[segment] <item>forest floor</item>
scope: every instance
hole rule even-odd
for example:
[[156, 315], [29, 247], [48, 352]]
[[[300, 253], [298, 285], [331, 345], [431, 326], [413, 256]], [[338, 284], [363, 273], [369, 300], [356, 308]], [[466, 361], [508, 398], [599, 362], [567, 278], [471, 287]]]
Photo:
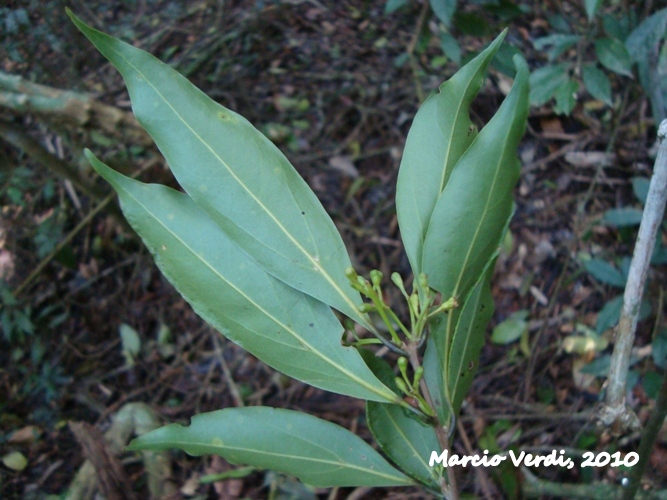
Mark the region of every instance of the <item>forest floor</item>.
[[[2, 179], [0, 229], [0, 271], [3, 314], [0, 341], [0, 455], [18, 451], [28, 460], [24, 467], [0, 466], [0, 498], [38, 498], [65, 493], [85, 458], [67, 422], [87, 422], [106, 432], [113, 417], [128, 403], [145, 402], [162, 422], [188, 423], [192, 414], [245, 404], [297, 409], [337, 423], [369, 440], [363, 402], [317, 390], [276, 373], [205, 324], [160, 273], [140, 240], [107, 210], [86, 219], [99, 203], [16, 147], [0, 140]], [[459, 67], [442, 56], [435, 17], [423, 17], [420, 1], [387, 15], [383, 0], [199, 1], [140, 0], [125, 2], [72, 0], [70, 8], [92, 26], [134, 43], [181, 71], [212, 98], [239, 113], [274, 140], [317, 194], [343, 236], [355, 267], [364, 276], [372, 269], [410, 275], [397, 224], [394, 195], [401, 154], [421, 93], [430, 94]], [[602, 393], [611, 345], [577, 353], [564, 350], [564, 338], [589, 332], [592, 338], [611, 340], [612, 328], [599, 327], [601, 310], [623, 291], [586, 264], [591, 258], [606, 262], [621, 276], [632, 251], [637, 228], [606, 225], [604, 215], [610, 209], [640, 207], [633, 192], [633, 178], [650, 177], [655, 133], [648, 101], [634, 79], [612, 78], [613, 107], [595, 100], [582, 89], [570, 115], [554, 113], [553, 102], [532, 108], [520, 150], [522, 173], [516, 192], [516, 212], [492, 282], [496, 309], [489, 330], [513, 316], [509, 331], [521, 331], [511, 343], [487, 342], [482, 352], [481, 366], [462, 411], [462, 429], [474, 448], [521, 449], [544, 454], [552, 450], [635, 451], [640, 435], [628, 435], [619, 440], [594, 425], [593, 411]], [[107, 104], [129, 112], [129, 100], [120, 76], [68, 21], [63, 2], [23, 2], [0, 8], [0, 17], [25, 9], [27, 18], [13, 17], [18, 28], [12, 32], [8, 20], [0, 70], [47, 86], [90, 93]], [[156, 148], [133, 136], [121, 141], [97, 129], [73, 126], [53, 116], [0, 110], [0, 118], [38, 141], [48, 153], [72, 165], [106, 195], [111, 190], [87, 168], [81, 152], [85, 146], [122, 172], [140, 172], [140, 180], [177, 186]], [[237, 468], [217, 457], [195, 457], [170, 452], [171, 481], [183, 498], [425, 498], [419, 490], [315, 490], [277, 473], [249, 470], [221, 481], [201, 480]], [[546, 61], [531, 43], [551, 30], [545, 16], [560, 9], [587, 23], [578, 2], [546, 2], [504, 22], [501, 14], [473, 5], [464, 8], [484, 21], [476, 32], [456, 34], [464, 56], [478, 52], [508, 23], [508, 41], [522, 52], [534, 70]], [[644, 423], [654, 402], [657, 371], [650, 347], [665, 322], [661, 310], [666, 267], [653, 266], [645, 296], [651, 311], [639, 322], [629, 401]], [[468, 495], [501, 497], [524, 481], [520, 470], [460, 469], [459, 486]], [[486, 84], [470, 112], [481, 129], [499, 106], [512, 80], [493, 66]], [[620, 484], [624, 470], [608, 467], [567, 470], [551, 467], [534, 470], [543, 479], [583, 484], [597, 482]], [[663, 435], [654, 448], [645, 482], [647, 488], [667, 488], [667, 441]], [[137, 494], [146, 496], [145, 470], [135, 454], [120, 455]], [[139, 353], [125, 357], [120, 330], [140, 340]], [[467, 454], [460, 434], [456, 435], [454, 451]], [[413, 49], [414, 67], [405, 52]]]

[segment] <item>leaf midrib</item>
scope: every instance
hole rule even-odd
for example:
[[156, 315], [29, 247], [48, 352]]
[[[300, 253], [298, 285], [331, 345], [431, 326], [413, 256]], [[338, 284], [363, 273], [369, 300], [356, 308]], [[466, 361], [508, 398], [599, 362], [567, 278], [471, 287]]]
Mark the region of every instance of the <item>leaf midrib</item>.
[[[404, 477], [391, 475], [383, 473], [371, 468], [366, 468], [347, 462], [343, 462], [311, 457], [300, 455], [292, 455], [284, 453], [269, 452], [265, 450], [224, 445], [220, 446], [209, 443], [194, 443], [191, 441], [182, 442], [173, 440], [168, 440], [169, 447], [174, 447], [182, 449], [191, 449], [192, 446], [200, 446], [212, 449], [251, 453], [273, 457], [278, 457], [288, 460], [301, 461], [305, 461], [309, 463], [318, 463], [328, 465], [334, 465], [340, 468], [346, 468], [363, 472], [387, 479], [398, 480], [404, 484], [412, 484], [412, 481], [406, 481]], [[288, 436], [291, 438], [295, 436]], [[315, 445], [321, 448], [321, 446]]]
[[422, 467], [428, 471], [428, 476], [437, 481], [437, 478], [433, 475], [434, 469], [428, 466], [427, 462], [423, 460], [417, 449], [413, 446], [410, 440], [403, 430], [403, 429], [387, 409], [384, 404], [382, 407], [390, 421], [393, 425], [398, 433], [408, 445], [409, 449], [413, 451], [413, 456], [417, 457], [418, 461], [422, 466]]
[[[319, 255], [316, 257], [311, 256], [306, 250], [255, 195], [241, 180], [228, 165], [206, 141], [199, 135], [173, 106], [169, 102], [153, 83], [133, 64], [120, 52], [111, 45], [106, 43], [107, 48], [112, 51], [119, 57], [141, 77], [155, 92], [172, 111], [178, 118], [224, 167], [235, 180], [273, 221], [279, 229], [283, 232], [299, 251], [303, 253], [315, 268], [344, 300], [352, 311], [356, 311], [357, 306], [343, 291], [319, 263]], [[358, 316], [363, 322], [364, 326], [368, 327], [372, 326], [363, 317]]]
[[121, 187], [125, 193], [129, 196], [148, 213], [170, 234], [178, 241], [198, 260], [211, 270], [222, 281], [226, 283], [251, 304], [297, 340], [311, 352], [341, 373], [362, 387], [386, 400], [393, 401], [385, 393], [375, 388], [344, 368], [337, 364], [321, 353], [295, 331], [276, 318], [253, 300], [245, 293], [228, 280], [214, 267], [206, 260], [199, 255], [160, 219], [159, 215], [154, 213], [130, 192], [128, 190]]

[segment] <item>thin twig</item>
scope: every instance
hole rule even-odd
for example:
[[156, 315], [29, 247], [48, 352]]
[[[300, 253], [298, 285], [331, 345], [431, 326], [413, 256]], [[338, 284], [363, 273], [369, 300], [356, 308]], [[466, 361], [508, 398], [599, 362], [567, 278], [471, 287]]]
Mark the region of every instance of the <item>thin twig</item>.
[[639, 311], [657, 232], [663, 217], [667, 197], [667, 120], [663, 120], [658, 131], [659, 148], [644, 210], [630, 267], [624, 295], [624, 302], [616, 334], [616, 339], [609, 372], [606, 400], [606, 406], [601, 409], [599, 417], [601, 424], [605, 426], [614, 425], [616, 430], [632, 428], [638, 425], [637, 416], [625, 404], [625, 397], [631, 350], [633, 346]]
[[[459, 496], [454, 467], [447, 467], [448, 485], [441, 485], [443, 492], [448, 500], [458, 500]], [[447, 451], [449, 456], [450, 447], [449, 436], [450, 433], [445, 430], [440, 421], [434, 428], [442, 452]], [[411, 366], [414, 370], [420, 366], [419, 356], [417, 351], [418, 347], [413, 342], [409, 342], [405, 349], [408, 355]], [[422, 395], [429, 406], [435, 410], [435, 406], [428, 387], [424, 378], [422, 378], [419, 383]]]
[[420, 104], [425, 100], [424, 92], [419, 78], [418, 65], [414, 53], [427, 15], [430, 7], [428, 1], [424, 0], [421, 12], [418, 19], [413, 36], [407, 48], [407, 52], [410, 63], [415, 85], [415, 91]]

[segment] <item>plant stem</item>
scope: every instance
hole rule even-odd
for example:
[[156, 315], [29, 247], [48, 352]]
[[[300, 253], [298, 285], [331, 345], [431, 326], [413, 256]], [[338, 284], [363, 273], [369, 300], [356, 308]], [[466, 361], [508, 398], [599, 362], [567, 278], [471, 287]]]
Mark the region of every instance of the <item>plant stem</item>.
[[[459, 497], [455, 473], [453, 467], [447, 467], [448, 485], [442, 485], [443, 489], [443, 493], [448, 500], [458, 500]], [[434, 427], [437, 438], [442, 451], [448, 450], [447, 456], [449, 456], [450, 447], [449, 438], [449, 434], [442, 425], [442, 422], [438, 422], [438, 424]], [[411, 365], [414, 371], [420, 366], [419, 356], [417, 350], [417, 344], [410, 342], [405, 347]], [[425, 401], [434, 411], [436, 415], [435, 407], [428, 387], [424, 378], [422, 378], [419, 383], [421, 391]]]
[[606, 426], [613, 424], [617, 431], [619, 427], [626, 429], [638, 425], [637, 416], [625, 406], [625, 395], [630, 356], [638, 320], [638, 315], [657, 232], [663, 216], [667, 199], [667, 120], [663, 120], [658, 130], [659, 149], [637, 238], [624, 295], [624, 302], [618, 326], [615, 345], [611, 360], [606, 399], [606, 406], [600, 413], [600, 422]]

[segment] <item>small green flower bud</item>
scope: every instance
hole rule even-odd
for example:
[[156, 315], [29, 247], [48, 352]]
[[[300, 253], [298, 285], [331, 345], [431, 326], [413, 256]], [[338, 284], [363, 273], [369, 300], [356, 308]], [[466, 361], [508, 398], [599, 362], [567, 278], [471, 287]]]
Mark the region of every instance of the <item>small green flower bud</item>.
[[405, 380], [408, 380], [407, 373], [408, 360], [404, 357], [402, 356], [398, 358], [397, 363], [400, 372]]
[[418, 397], [417, 402], [419, 407], [422, 411], [424, 413], [429, 416], [434, 417], [435, 415], [434, 411], [429, 407], [420, 399]]
[[409, 390], [407, 385], [403, 379], [399, 377], [395, 377], [395, 382], [398, 387], [400, 391], [407, 395], [411, 394]]
[[428, 279], [426, 274], [422, 272], [422, 273], [419, 274], [418, 282], [420, 287], [425, 290], [428, 290]]
[[345, 270], [345, 276], [352, 282], [356, 281], [358, 276], [356, 272], [352, 266], [348, 266]]
[[370, 275], [371, 281], [374, 287], [380, 287], [383, 276], [382, 272], [374, 269], [370, 271]]
[[413, 384], [413, 388], [417, 388], [422, 378], [424, 373], [424, 369], [423, 366], [419, 366], [415, 371], [415, 374]]
[[366, 303], [364, 303], [358, 306], [358, 310], [362, 313], [367, 313], [375, 311], [376, 307], [372, 304]]
[[409, 304], [415, 315], [419, 315], [419, 298], [417, 294], [412, 294], [409, 299]]

